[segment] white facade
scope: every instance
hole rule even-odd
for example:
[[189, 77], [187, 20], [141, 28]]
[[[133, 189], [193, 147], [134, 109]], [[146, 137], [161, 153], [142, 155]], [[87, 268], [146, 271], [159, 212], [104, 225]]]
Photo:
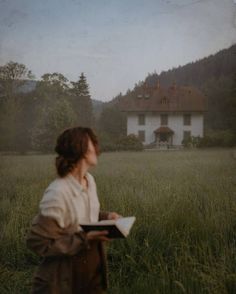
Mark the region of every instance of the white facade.
[[[161, 126], [165, 127], [166, 126], [174, 132], [172, 136], [172, 145], [182, 145], [182, 141], [184, 137], [184, 131], [190, 131], [190, 136], [198, 136], [203, 137], [204, 118], [203, 113], [194, 113], [188, 112], [191, 116], [191, 121], [190, 125], [184, 125], [184, 113], [166, 113], [168, 116], [168, 121], [167, 125], [161, 125], [161, 113], [155, 112], [127, 112], [127, 135], [132, 134], [139, 135], [139, 131], [145, 131], [145, 138], [142, 144], [149, 144], [155, 141], [156, 137], [154, 131]], [[145, 120], [144, 125], [139, 125], [139, 114], [145, 114]]]

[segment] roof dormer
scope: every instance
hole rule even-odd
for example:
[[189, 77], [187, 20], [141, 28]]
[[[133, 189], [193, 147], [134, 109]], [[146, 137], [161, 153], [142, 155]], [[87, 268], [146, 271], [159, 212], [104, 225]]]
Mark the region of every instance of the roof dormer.
[[163, 105], [165, 105], [169, 103], [169, 99], [165, 96], [161, 98], [160, 103]]

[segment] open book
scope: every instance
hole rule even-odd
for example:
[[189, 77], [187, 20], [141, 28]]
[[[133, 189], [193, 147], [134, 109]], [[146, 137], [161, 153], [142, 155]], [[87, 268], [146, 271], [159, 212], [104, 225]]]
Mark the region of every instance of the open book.
[[125, 238], [128, 236], [131, 229], [136, 218], [135, 216], [130, 216], [132, 217], [121, 217], [115, 220], [102, 220], [97, 222], [91, 223], [81, 223], [80, 225], [85, 232], [88, 232], [94, 230], [99, 230], [101, 231], [106, 230], [109, 232], [106, 236], [106, 237], [111, 238]]

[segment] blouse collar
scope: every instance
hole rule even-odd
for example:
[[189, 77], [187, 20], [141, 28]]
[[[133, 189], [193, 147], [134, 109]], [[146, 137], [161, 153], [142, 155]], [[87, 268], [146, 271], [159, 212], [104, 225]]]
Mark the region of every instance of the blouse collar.
[[76, 178], [75, 178], [70, 172], [67, 176], [74, 184], [79, 190], [83, 192], [87, 192], [90, 188], [90, 182], [88, 172], [86, 172], [85, 176], [87, 180], [88, 184], [88, 186], [87, 190], [85, 189], [84, 188]]

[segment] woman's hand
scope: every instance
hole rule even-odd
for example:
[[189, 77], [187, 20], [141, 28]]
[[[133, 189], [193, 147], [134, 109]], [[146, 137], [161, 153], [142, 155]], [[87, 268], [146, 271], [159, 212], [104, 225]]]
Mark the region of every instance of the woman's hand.
[[[105, 230], [103, 231], [91, 231], [87, 233], [87, 236], [88, 240], [95, 240], [106, 241], [110, 241], [114, 239], [110, 238], [106, 237], [106, 236], [108, 233], [109, 232]], [[115, 220], [123, 216], [115, 212], [109, 212], [107, 220]]]
[[105, 236], [108, 234], [108, 231], [104, 230], [105, 231], [91, 231], [87, 233], [87, 239], [92, 241], [93, 240], [107, 241], [111, 241], [112, 239]]
[[107, 220], [108, 219], [109, 220], [113, 220], [114, 219], [115, 220], [123, 216], [115, 212], [109, 212]]

